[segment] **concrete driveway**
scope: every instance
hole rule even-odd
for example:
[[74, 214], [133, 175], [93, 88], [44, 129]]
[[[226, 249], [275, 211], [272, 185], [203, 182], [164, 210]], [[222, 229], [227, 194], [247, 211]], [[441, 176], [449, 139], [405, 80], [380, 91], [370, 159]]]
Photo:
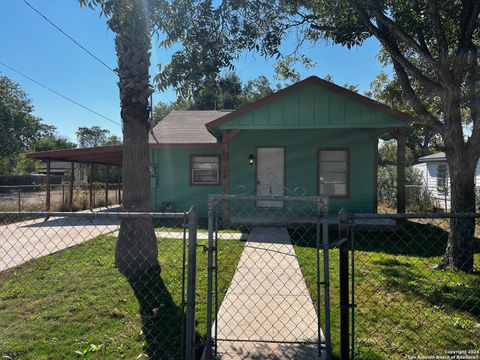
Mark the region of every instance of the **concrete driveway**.
[[[77, 245], [93, 238], [99, 235], [118, 230], [119, 226], [119, 220], [102, 216], [96, 217], [76, 217], [53, 217], [46, 220], [44, 218], [13, 223], [11, 224], [0, 226], [0, 272], [22, 264], [30, 260], [54, 253], [61, 250]], [[110, 208], [109, 211], [114, 211], [114, 208]]]

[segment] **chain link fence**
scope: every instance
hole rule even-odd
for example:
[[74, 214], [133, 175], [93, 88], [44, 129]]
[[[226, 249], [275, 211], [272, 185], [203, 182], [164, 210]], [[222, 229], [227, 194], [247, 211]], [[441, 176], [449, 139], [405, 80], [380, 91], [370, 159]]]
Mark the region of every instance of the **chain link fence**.
[[325, 350], [330, 351], [328, 296], [328, 254], [323, 245], [328, 246], [327, 220], [326, 216], [327, 197], [289, 197], [225, 196], [210, 196], [209, 227], [210, 240], [209, 267], [207, 339], [206, 358], [237, 359], [287, 359], [318, 358]]
[[195, 251], [196, 219], [192, 213], [105, 213], [99, 212], [78, 213], [0, 212], [0, 358], [5, 359], [68, 359], [81, 358], [116, 359], [183, 359], [186, 351], [187, 293], [187, 281], [188, 251]]
[[[95, 183], [91, 185], [74, 185], [71, 192], [69, 184], [50, 184], [50, 209], [53, 211], [76, 211], [119, 204], [121, 203], [122, 195], [122, 184], [113, 184]], [[46, 211], [47, 205], [47, 187], [44, 183], [34, 185], [0, 186], [0, 211]]]
[[[406, 213], [416, 213], [420, 214], [427, 213], [447, 213], [451, 212], [451, 190], [449, 186], [423, 185], [417, 185], [407, 184], [405, 187]], [[392, 184], [378, 189], [378, 212], [387, 214], [396, 212], [397, 192], [396, 184]], [[476, 199], [475, 206], [477, 212], [480, 212], [480, 186], [475, 186], [475, 195]]]
[[[355, 306], [350, 319], [352, 345], [351, 350], [352, 358], [365, 359], [443, 358], [452, 359], [457, 355], [475, 359], [480, 358], [480, 267], [479, 214], [462, 214], [372, 215], [358, 214], [351, 217], [347, 227], [350, 231], [349, 238], [350, 260], [342, 265], [350, 267], [350, 295]], [[452, 236], [452, 226], [456, 228], [457, 238], [461, 245], [451, 251], [460, 259], [460, 265], [474, 261], [473, 268], [464, 268], [467, 272], [454, 270], [441, 266], [449, 236]], [[339, 250], [331, 250], [331, 280], [332, 292], [342, 292], [341, 270], [342, 260]], [[332, 297], [332, 315], [335, 323], [342, 323], [341, 298]], [[335, 313], [341, 317], [337, 322]]]
[[[194, 211], [183, 213], [152, 213], [98, 212], [78, 213], [0, 212], [0, 357], [7, 359], [69, 359], [73, 358], [126, 359], [243, 358], [305, 359], [332, 354], [333, 358], [345, 355], [358, 359], [393, 359], [439, 357], [451, 359], [459, 353], [478, 358], [480, 346], [480, 231], [478, 214], [353, 214], [327, 215], [328, 201], [322, 197], [210, 196], [208, 227], [198, 226]], [[463, 245], [453, 251], [467, 265], [473, 260], [473, 267], [468, 272], [436, 267], [442, 260], [453, 228]]]

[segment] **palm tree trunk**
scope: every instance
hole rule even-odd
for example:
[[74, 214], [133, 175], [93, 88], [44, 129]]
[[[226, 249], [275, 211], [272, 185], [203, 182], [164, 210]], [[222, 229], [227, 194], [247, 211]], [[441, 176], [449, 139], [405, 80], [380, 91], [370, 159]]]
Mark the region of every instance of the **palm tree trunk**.
[[[148, 100], [152, 90], [149, 83], [150, 49], [150, 37], [145, 23], [145, 28], [136, 29], [126, 34], [118, 33], [115, 40], [118, 59], [118, 68], [122, 118], [124, 143], [123, 148], [123, 206], [127, 211], [144, 212], [151, 212], [148, 135], [149, 127], [149, 104]], [[116, 250], [116, 264], [119, 270], [129, 278], [142, 276], [146, 272], [159, 270], [158, 253], [158, 247], [151, 219], [138, 219], [122, 219]]]

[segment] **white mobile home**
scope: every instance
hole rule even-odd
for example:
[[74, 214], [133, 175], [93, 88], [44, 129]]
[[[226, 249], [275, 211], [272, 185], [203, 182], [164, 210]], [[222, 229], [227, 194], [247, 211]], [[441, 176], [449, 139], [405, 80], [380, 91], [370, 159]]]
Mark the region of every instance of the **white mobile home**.
[[[440, 208], [450, 208], [450, 183], [449, 170], [444, 152], [439, 152], [434, 154], [419, 158], [419, 163], [412, 167], [416, 169], [421, 173], [425, 184]], [[476, 185], [480, 183], [480, 167], [477, 163], [475, 182]]]

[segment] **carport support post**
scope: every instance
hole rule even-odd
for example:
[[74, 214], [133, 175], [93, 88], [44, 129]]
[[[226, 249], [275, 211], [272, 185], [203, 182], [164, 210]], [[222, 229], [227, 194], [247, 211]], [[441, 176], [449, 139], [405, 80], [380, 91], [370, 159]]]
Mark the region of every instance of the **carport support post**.
[[105, 168], [105, 207], [108, 207], [108, 174], [109, 168], [107, 165]]
[[349, 335], [349, 311], [350, 307], [349, 300], [349, 265], [348, 230], [348, 214], [345, 208], [342, 208], [338, 214], [339, 228], [339, 239], [340, 243], [339, 248], [339, 263], [340, 271], [339, 275], [340, 295], [340, 359], [345, 360], [349, 359], [350, 352]]
[[51, 205], [51, 195], [50, 191], [51, 183], [51, 161], [49, 160], [47, 160], [47, 170], [46, 189], [46, 211], [50, 211]]
[[90, 210], [94, 209], [93, 208], [93, 182], [94, 170], [94, 166], [92, 163], [90, 166], [90, 175], [89, 198], [89, 202]]
[[21, 211], [21, 187], [19, 186], [17, 186], [18, 196], [18, 211]]
[[69, 207], [70, 211], [73, 211], [73, 196], [74, 178], [74, 162], [71, 162], [71, 174], [70, 178], [69, 197]]
[[188, 257], [187, 290], [187, 303], [185, 345], [186, 343], [186, 353], [185, 360], [195, 360], [195, 316], [196, 294], [196, 260], [197, 238], [197, 214], [195, 209], [193, 206], [188, 213]]

